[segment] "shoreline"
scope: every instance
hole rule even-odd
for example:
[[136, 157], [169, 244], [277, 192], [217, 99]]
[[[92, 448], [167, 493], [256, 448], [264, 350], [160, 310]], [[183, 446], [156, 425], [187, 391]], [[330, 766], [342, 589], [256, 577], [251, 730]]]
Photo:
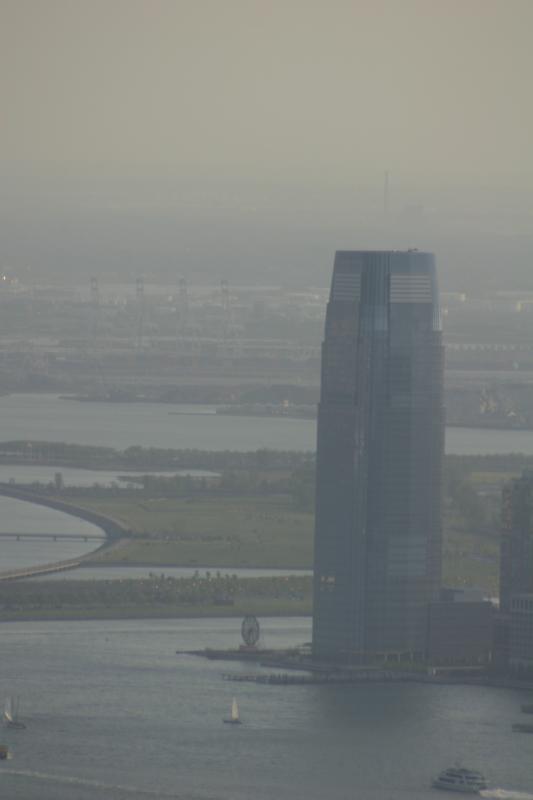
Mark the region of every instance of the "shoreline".
[[78, 506], [69, 502], [60, 500], [55, 497], [48, 497], [17, 485], [0, 482], [0, 495], [47, 507], [77, 517], [98, 527], [103, 531], [110, 541], [127, 536], [130, 532], [125, 524], [118, 520], [82, 506]]
[[[222, 564], [213, 565], [182, 563], [161, 563], [122, 561], [91, 561], [90, 558], [96, 550], [84, 557], [80, 557], [79, 569], [96, 569], [111, 569], [115, 568], [124, 569], [130, 568], [135, 569], [184, 569], [197, 571], [201, 573], [208, 571], [212, 574], [222, 570], [229, 574], [229, 570], [245, 571], [272, 571], [272, 577], [276, 577], [276, 572], [289, 573], [299, 576], [313, 576], [313, 566], [307, 567], [278, 566], [270, 565], [263, 566]], [[113, 544], [119, 544], [122, 539], [117, 539]]]
[[[89, 395], [48, 392], [30, 392], [6, 392], [0, 396], [13, 396], [18, 394], [39, 395], [44, 394], [62, 400], [78, 403], [110, 404], [115, 405], [136, 405], [149, 404], [165, 406], [202, 406], [210, 411], [184, 411], [174, 410], [166, 413], [173, 415], [209, 416], [260, 417], [274, 419], [282, 419], [316, 421], [316, 414], [302, 413], [284, 413], [276, 414], [243, 411], [237, 402], [233, 411], [232, 404], [196, 402], [179, 402], [175, 400], [141, 397], [93, 397]], [[533, 427], [492, 424], [477, 424], [473, 422], [455, 422], [446, 424], [446, 428], [470, 429], [483, 431], [520, 432], [533, 432]], [[294, 403], [295, 407], [310, 405]], [[257, 405], [270, 405], [261, 403]]]
[[139, 613], [139, 608], [108, 609], [108, 613], [98, 613], [91, 609], [84, 613], [77, 610], [72, 613], [61, 613], [56, 609], [40, 614], [20, 612], [8, 613], [0, 612], [0, 625], [21, 622], [41, 622], [90, 621], [108, 621], [129, 619], [133, 620], [192, 619], [215, 618], [242, 619], [248, 611], [256, 616], [281, 618], [304, 617], [311, 618], [310, 609], [286, 608], [277, 610], [270, 607], [262, 608], [251, 603], [232, 611], [226, 607], [206, 606], [194, 610], [184, 609], [182, 614], [177, 608], [170, 608], [166, 611], [155, 612], [153, 607], [146, 607], [146, 613]]
[[[342, 676], [342, 668], [337, 677], [316, 676], [310, 663], [297, 664], [292, 662], [287, 673], [279, 671], [287, 667], [282, 662], [270, 661], [278, 652], [269, 650], [264, 652], [265, 662], [257, 664], [266, 669], [276, 669], [275, 673], [258, 675], [254, 673], [244, 675], [240, 678], [234, 678], [238, 673], [229, 673], [231, 679], [268, 685], [294, 687], [318, 684], [333, 686], [343, 686], [367, 683], [377, 684], [390, 683], [413, 683], [429, 686], [460, 686], [476, 688], [484, 687], [493, 689], [532, 692], [533, 681], [524, 681], [517, 678], [482, 675], [476, 677], [456, 676], [445, 674], [432, 676], [425, 673], [387, 670], [382, 667], [362, 667], [359, 674]], [[11, 616], [7, 618], [0, 614], [0, 626], [26, 622], [40, 623], [55, 622], [109, 622], [125, 620], [153, 621], [189, 619], [241, 619], [246, 612], [242, 609], [229, 614], [227, 608], [214, 609], [214, 607], [198, 609], [198, 613], [176, 614], [155, 614], [152, 609], [147, 609], [147, 614], [140, 615], [129, 613], [102, 615], [91, 613], [68, 616], [55, 613], [44, 616], [29, 615], [22, 617]], [[263, 614], [255, 608], [255, 613], [265, 617], [279, 619], [303, 618], [312, 619], [308, 611], [300, 612], [293, 610], [276, 612], [271, 609]], [[215, 660], [221, 663], [227, 662], [243, 664], [250, 663], [250, 658], [243, 656], [236, 650], [227, 650], [227, 659], [221, 650]], [[205, 647], [203, 650], [185, 651], [176, 651], [176, 656], [188, 656], [211, 660], [211, 650]], [[295, 671], [312, 673], [307, 679], [291, 678]], [[280, 649], [278, 654], [282, 655], [287, 651]], [[259, 651], [257, 655], [261, 657], [263, 653]]]

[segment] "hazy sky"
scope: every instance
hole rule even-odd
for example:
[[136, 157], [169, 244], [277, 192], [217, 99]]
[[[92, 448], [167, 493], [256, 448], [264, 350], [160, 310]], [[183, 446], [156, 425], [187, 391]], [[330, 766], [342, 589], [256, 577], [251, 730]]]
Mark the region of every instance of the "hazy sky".
[[521, 173], [532, 175], [533, 105], [531, 101], [533, 68], [533, 0], [220, 0], [1, 0], [0, 82], [2, 102], [1, 159], [5, 168], [85, 172], [151, 172], [164, 168], [176, 174], [195, 171], [255, 178], [290, 176], [337, 180], [388, 169], [420, 180], [490, 178], [506, 183]]
[[[337, 247], [419, 246], [436, 250], [445, 284], [476, 283], [486, 270], [501, 276], [501, 260], [517, 283], [533, 279], [533, 46], [533, 0], [96, 0], [0, 0], [0, 230], [2, 266], [46, 271], [160, 270], [255, 278], [298, 273], [326, 285]], [[390, 230], [383, 229], [383, 174], [391, 173]]]

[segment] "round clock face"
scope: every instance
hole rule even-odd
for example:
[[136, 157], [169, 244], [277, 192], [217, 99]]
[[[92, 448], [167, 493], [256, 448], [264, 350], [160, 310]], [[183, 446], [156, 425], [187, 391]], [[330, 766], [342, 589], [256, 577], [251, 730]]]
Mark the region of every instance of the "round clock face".
[[255, 616], [249, 615], [244, 618], [241, 627], [241, 631], [242, 637], [246, 645], [251, 646], [255, 646], [259, 640], [260, 630], [259, 622]]

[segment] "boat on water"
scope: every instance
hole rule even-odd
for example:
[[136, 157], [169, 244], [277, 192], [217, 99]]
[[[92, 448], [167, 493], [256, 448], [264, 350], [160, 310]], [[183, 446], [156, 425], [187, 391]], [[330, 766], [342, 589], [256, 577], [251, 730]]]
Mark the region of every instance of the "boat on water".
[[470, 794], [477, 794], [488, 787], [485, 779], [481, 773], [461, 766], [456, 766], [442, 771], [432, 783], [433, 788], [441, 790]]
[[6, 700], [3, 716], [4, 722], [7, 727], [18, 729], [25, 729], [25, 724], [20, 721], [19, 716], [20, 701], [18, 697], [14, 698], [10, 696]]
[[512, 726], [512, 730], [516, 732], [529, 733], [533, 734], [533, 723], [514, 723]]
[[226, 724], [238, 725], [241, 724], [241, 721], [237, 702], [236, 698], [233, 698], [231, 709], [231, 716], [228, 718], [224, 718], [223, 721]]
[[9, 754], [9, 750], [7, 745], [0, 744], [0, 760], [5, 760], [7, 759]]
[[524, 713], [529, 714], [533, 714], [533, 703], [529, 704], [523, 704], [521, 707], [521, 711]]

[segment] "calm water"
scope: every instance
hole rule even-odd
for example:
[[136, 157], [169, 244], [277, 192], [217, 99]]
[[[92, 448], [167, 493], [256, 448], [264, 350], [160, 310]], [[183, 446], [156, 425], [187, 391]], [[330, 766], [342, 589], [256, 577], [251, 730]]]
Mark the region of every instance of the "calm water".
[[0, 440], [29, 439], [109, 446], [121, 449], [134, 445], [150, 447], [216, 450], [251, 450], [259, 448], [308, 450], [315, 448], [315, 421], [285, 419], [229, 417], [225, 415], [216, 415], [214, 407], [143, 403], [92, 403], [67, 400], [51, 395], [13, 395], [0, 398]]
[[[262, 448], [285, 450], [314, 450], [316, 443], [316, 425], [314, 420], [253, 417], [235, 417], [215, 414], [212, 406], [186, 406], [146, 403], [88, 403], [61, 399], [54, 395], [21, 394], [0, 397], [0, 441], [31, 439], [45, 441], [64, 441], [70, 443], [106, 445], [121, 449], [134, 445], [168, 448], [192, 448], [212, 450], [251, 450]], [[446, 439], [447, 452], [461, 454], [477, 454], [521, 452], [533, 455], [533, 431], [497, 431], [462, 428], [448, 428]]]
[[[167, 797], [236, 800], [428, 800], [440, 797], [427, 787], [432, 776], [459, 757], [483, 771], [495, 786], [525, 792], [533, 792], [533, 738], [510, 731], [524, 693], [483, 688], [383, 685], [351, 687], [274, 687], [223, 682], [220, 673], [244, 668], [175, 654], [175, 650], [238, 645], [240, 620], [6, 623], [0, 627], [2, 692], [20, 694], [27, 730], [1, 732], [13, 752], [13, 759], [0, 765], [0, 796], [9, 800], [125, 800], [131, 797]], [[310, 640], [309, 619], [266, 620], [262, 622], [266, 646], [285, 646]], [[244, 724], [234, 729], [221, 723], [236, 692]]]
[[52, 539], [37, 540], [33, 539], [22, 540], [0, 538], [0, 572], [78, 557], [93, 550], [100, 545], [93, 540], [88, 542], [64, 539], [65, 535], [104, 535], [97, 526], [67, 514], [35, 504], [0, 496], [0, 533], [48, 533], [58, 536], [57, 542]]

